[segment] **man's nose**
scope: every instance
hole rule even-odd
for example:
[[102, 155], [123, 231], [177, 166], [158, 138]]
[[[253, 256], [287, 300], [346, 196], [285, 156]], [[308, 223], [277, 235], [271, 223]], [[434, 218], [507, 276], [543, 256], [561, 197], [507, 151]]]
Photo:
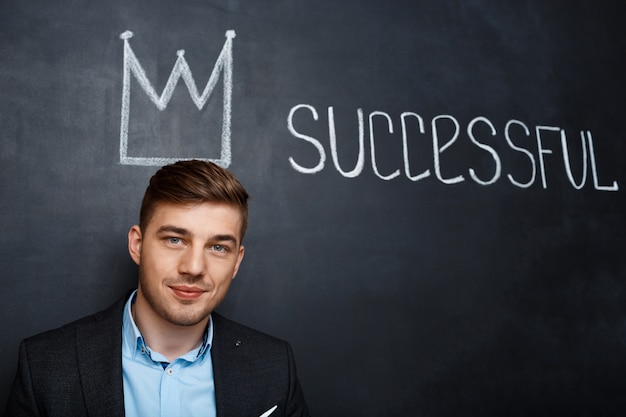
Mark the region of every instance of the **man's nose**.
[[206, 270], [206, 260], [204, 248], [195, 246], [189, 246], [184, 253], [179, 264], [179, 273], [183, 275], [194, 276], [203, 276]]

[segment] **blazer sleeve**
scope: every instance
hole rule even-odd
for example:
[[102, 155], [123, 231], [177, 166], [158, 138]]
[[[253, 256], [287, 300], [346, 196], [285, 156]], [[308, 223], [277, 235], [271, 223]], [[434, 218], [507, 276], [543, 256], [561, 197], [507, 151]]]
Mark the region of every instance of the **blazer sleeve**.
[[21, 341], [19, 348], [19, 352], [18, 367], [16, 375], [5, 412], [5, 417], [16, 417], [39, 416], [41, 415], [37, 406], [33, 389], [28, 357], [28, 353], [26, 341]]
[[290, 417], [308, 417], [310, 416], [299, 381], [297, 377], [296, 367], [294, 355], [290, 344], [287, 344], [289, 371], [289, 392], [286, 407], [286, 415]]

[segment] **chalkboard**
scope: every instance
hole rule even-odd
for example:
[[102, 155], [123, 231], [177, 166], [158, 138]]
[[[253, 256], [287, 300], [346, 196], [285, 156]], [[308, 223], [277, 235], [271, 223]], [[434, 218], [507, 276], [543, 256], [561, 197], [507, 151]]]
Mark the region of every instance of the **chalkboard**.
[[626, 11], [620, 1], [557, 2], [317, 0], [249, 1], [26, 1], [0, 1], [0, 107], [1, 341], [0, 401], [5, 402], [16, 367], [18, 341], [106, 307], [136, 283], [136, 269], [126, 250], [126, 231], [137, 222], [140, 197], [159, 164], [178, 159], [194, 158], [215, 160], [236, 174], [252, 196], [245, 260], [220, 313], [292, 342], [300, 377], [312, 414], [319, 416], [355, 416], [620, 415], [626, 407], [626, 163], [626, 64]]

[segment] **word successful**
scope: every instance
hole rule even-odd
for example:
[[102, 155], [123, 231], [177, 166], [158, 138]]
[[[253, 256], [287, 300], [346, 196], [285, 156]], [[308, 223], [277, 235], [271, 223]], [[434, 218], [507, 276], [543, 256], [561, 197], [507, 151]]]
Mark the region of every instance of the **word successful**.
[[[542, 189], [548, 189], [548, 182], [545, 156], [559, 151], [562, 156], [563, 168], [572, 187], [578, 190], [591, 183], [594, 189], [602, 191], [619, 191], [617, 180], [608, 185], [601, 185], [598, 175], [598, 168], [593, 139], [590, 131], [580, 131], [581, 145], [576, 167], [582, 165], [582, 173], [574, 174], [570, 159], [569, 138], [563, 128], [552, 126], [535, 126], [532, 132], [524, 122], [511, 118], [499, 132], [489, 119], [479, 116], [470, 121], [464, 129], [470, 144], [489, 158], [491, 168], [489, 174], [480, 174], [473, 168], [467, 169], [467, 176], [475, 183], [486, 186], [496, 183], [502, 176], [502, 159], [500, 153], [476, 133], [487, 131], [493, 137], [502, 135], [509, 150], [522, 159], [527, 167], [527, 174], [515, 176], [507, 172], [506, 179], [513, 185], [520, 188], [530, 188], [540, 178]], [[460, 183], [469, 179], [464, 175], [444, 176], [441, 166], [447, 156], [443, 154], [456, 144], [461, 135], [461, 126], [455, 117], [448, 115], [437, 115], [430, 120], [430, 140], [432, 155], [432, 167], [415, 174], [417, 167], [411, 167], [410, 151], [415, 148], [415, 140], [427, 134], [424, 119], [418, 114], [411, 112], [403, 112], [396, 124], [390, 115], [381, 111], [374, 111], [368, 114], [370, 159], [373, 173], [382, 180], [391, 180], [402, 175], [400, 167], [389, 173], [381, 173], [377, 163], [377, 146], [382, 147], [383, 138], [376, 138], [374, 126], [387, 131], [386, 140], [399, 129], [401, 130], [403, 170], [405, 176], [412, 181], [419, 181], [433, 176], [442, 183], [447, 185]], [[299, 104], [291, 108], [287, 119], [288, 129], [292, 136], [311, 145], [311, 151], [316, 153], [317, 164], [306, 167], [290, 155], [289, 162], [294, 170], [303, 174], [314, 174], [324, 170], [328, 153], [321, 139], [312, 136], [294, 125], [294, 118], [298, 115], [298, 121], [310, 119], [319, 122], [319, 115], [315, 107], [307, 104]], [[331, 105], [327, 110], [329, 148], [334, 167], [343, 176], [349, 178], [357, 177], [363, 172], [365, 160], [365, 117], [362, 109], [357, 109], [358, 137], [358, 155], [354, 167], [348, 171], [340, 166], [338, 154], [334, 110]], [[419, 134], [411, 134], [409, 126], [418, 125]], [[560, 138], [560, 148], [551, 143], [554, 136]], [[589, 169], [591, 173], [591, 181], [587, 181]], [[528, 146], [529, 139], [533, 146]]]

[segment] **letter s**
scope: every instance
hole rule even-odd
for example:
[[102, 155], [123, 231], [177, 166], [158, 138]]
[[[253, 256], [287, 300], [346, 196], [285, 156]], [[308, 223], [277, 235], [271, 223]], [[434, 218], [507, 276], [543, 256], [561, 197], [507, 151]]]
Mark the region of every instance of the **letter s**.
[[325, 151], [321, 143], [315, 138], [300, 133], [296, 131], [293, 125], [293, 116], [296, 111], [302, 108], [309, 109], [313, 115], [313, 119], [317, 121], [319, 117], [314, 107], [306, 104], [300, 104], [293, 107], [290, 111], [288, 117], [288, 128], [291, 134], [298, 138], [310, 143], [316, 148], [319, 154], [319, 162], [315, 167], [307, 168], [300, 165], [290, 156], [289, 161], [293, 169], [304, 174], [313, 174], [319, 172], [324, 168], [326, 157]]
[[493, 159], [495, 164], [495, 171], [493, 177], [488, 180], [481, 180], [476, 174], [474, 169], [470, 167], [469, 171], [471, 178], [477, 183], [483, 185], [489, 185], [495, 183], [499, 178], [501, 174], [501, 161], [495, 149], [485, 144], [478, 141], [473, 134], [474, 125], [478, 122], [483, 122], [490, 128], [492, 136], [496, 136], [496, 130], [492, 123], [487, 118], [480, 116], [472, 120], [468, 125], [467, 132], [470, 139], [475, 145], [489, 153]]

